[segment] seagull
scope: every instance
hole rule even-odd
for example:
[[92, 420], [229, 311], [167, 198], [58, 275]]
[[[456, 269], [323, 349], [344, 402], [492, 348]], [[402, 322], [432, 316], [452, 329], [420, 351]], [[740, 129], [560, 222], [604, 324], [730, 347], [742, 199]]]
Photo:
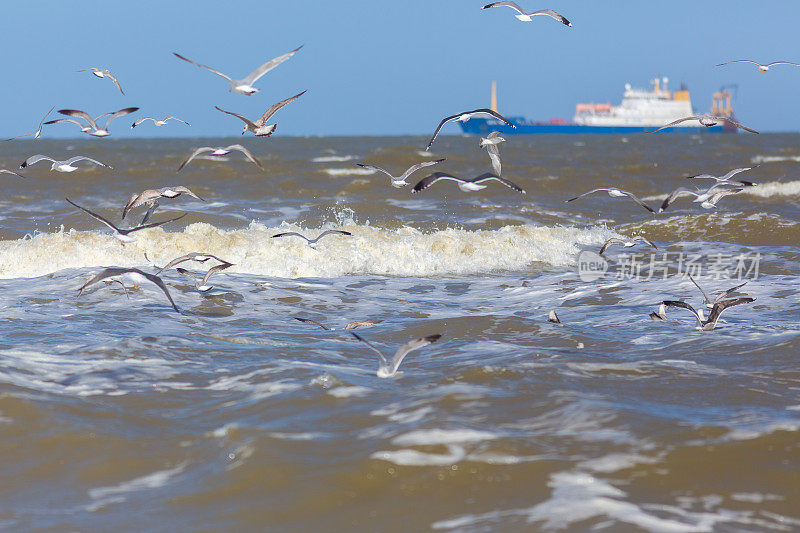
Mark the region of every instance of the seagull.
[[236, 144], [225, 147], [202, 147], [195, 149], [192, 153], [179, 167], [176, 172], [180, 171], [191, 161], [200, 154], [207, 152], [213, 152], [209, 155], [216, 156], [222, 156], [230, 153], [231, 151], [236, 150], [244, 154], [247, 159], [258, 167], [258, 168], [263, 170], [263, 166], [253, 155], [250, 151], [240, 144]]
[[638, 242], [643, 242], [651, 246], [655, 249], [658, 249], [656, 245], [646, 238], [640, 235], [633, 236], [631, 241], [626, 241], [621, 239], [615, 238], [611, 238], [606, 241], [602, 246], [599, 252], [601, 256], [609, 246], [613, 244], [617, 244], [621, 245], [625, 247], [630, 247], [634, 246]]
[[666, 315], [666, 306], [662, 303], [661, 303], [657, 312], [650, 312], [649, 317], [654, 321], [667, 321], [668, 319]]
[[116, 77], [112, 75], [108, 69], [96, 68], [97, 67], [93, 67], [85, 69], [79, 70], [77, 72], [91, 71], [93, 75], [99, 78], [107, 78], [111, 80], [122, 94], [125, 94], [120, 85]]
[[694, 202], [701, 202], [701, 207], [708, 209], [714, 208], [719, 200], [724, 197], [731, 194], [735, 194], [742, 191], [742, 188], [728, 189], [723, 189], [716, 192], [711, 192], [714, 187], [702, 192], [694, 191], [681, 187], [674, 191], [665, 199], [660, 207], [658, 213], [662, 212], [678, 198], [684, 196], [695, 196]]
[[[378, 324], [384, 321], [382, 320], [366, 319], [368, 320], [361, 320], [349, 322], [343, 329], [347, 330], [354, 329], [361, 327], [370, 326]], [[319, 322], [310, 319], [298, 317], [292, 317], [301, 322], [312, 324], [317, 326], [325, 330], [332, 331], [336, 328], [330, 328]]]
[[272, 135], [277, 128], [277, 124], [266, 125], [267, 121], [281, 108], [291, 102], [303, 95], [306, 91], [303, 92], [274, 104], [259, 118], [254, 122], [243, 116], [232, 112], [227, 111], [215, 106], [217, 110], [236, 117], [245, 122], [245, 124], [242, 135], [248, 131], [252, 132], [257, 136], [268, 137]]
[[479, 147], [485, 147], [490, 158], [494, 172], [499, 176], [501, 173], [501, 164], [499, 154], [498, 144], [506, 140], [498, 135], [501, 133], [498, 131], [493, 131], [485, 138], [481, 138], [479, 145]]
[[146, 223], [159, 206], [159, 200], [162, 198], [175, 198], [184, 193], [205, 203], [205, 200], [194, 193], [185, 186], [176, 186], [172, 187], [165, 187], [158, 189], [149, 189], [137, 194], [133, 194], [123, 210], [121, 219], [125, 219], [129, 211], [147, 203], [148, 209], [141, 223], [142, 224]]
[[655, 211], [630, 192], [620, 189], [611, 187], [613, 188], [597, 188], [570, 199], [566, 200], [566, 202], [570, 202], [599, 191], [606, 191], [610, 197], [628, 197], [651, 213], [655, 213]]
[[707, 318], [705, 316], [702, 309], [696, 310], [688, 303], [681, 301], [663, 301], [662, 305], [669, 307], [676, 307], [689, 310], [697, 318], [696, 328], [701, 330], [708, 331], [713, 330], [722, 312], [729, 307], [752, 302], [756, 300], [753, 298], [739, 298], [719, 301], [713, 304]]
[[[137, 268], [129, 268], [111, 267], [103, 270], [94, 276], [81, 286], [78, 293], [79, 297], [88, 286], [111, 277], [116, 277], [125, 275], [133, 280], [138, 284], [144, 280], [150, 281], [159, 287], [165, 295], [176, 312], [180, 312], [173, 300], [164, 282], [158, 277], [152, 274], [149, 274]], [[124, 284], [117, 279], [111, 281], [118, 281], [124, 288]]]
[[555, 311], [556, 310], [551, 310], [549, 313], [548, 318], [548, 322], [561, 324], [561, 321]]
[[0, 173], [2, 173], [14, 175], [20, 178], [26, 179], [25, 178], [25, 176], [24, 176], [12, 171], [4, 169], [0, 169]]
[[452, 121], [457, 121], [466, 122], [471, 118], [477, 115], [489, 115], [502, 121], [513, 128], [517, 127], [497, 112], [490, 109], [483, 108], [469, 111], [468, 111], [449, 116], [442, 119], [426, 147], [427, 152], [445, 123]]
[[172, 53], [178, 58], [210, 71], [224, 78], [229, 82], [230, 86], [229, 90], [239, 94], [250, 95], [254, 94], [260, 90], [252, 86], [258, 79], [281, 63], [287, 60], [299, 50], [303, 47], [301, 46], [292, 51], [266, 62], [244, 78], [239, 80], [235, 80], [219, 71], [186, 58], [177, 53]]
[[441, 334], [436, 334], [412, 340], [405, 343], [398, 349], [389, 361], [385, 357], [377, 348], [354, 332], [350, 332], [356, 339], [364, 343], [379, 355], [379, 367], [376, 375], [380, 378], [388, 378], [394, 376], [397, 372], [398, 368], [407, 354], [412, 351], [436, 342], [441, 336]]
[[369, 169], [381, 172], [390, 177], [392, 187], [401, 188], [409, 184], [406, 181], [409, 176], [418, 170], [422, 168], [437, 164], [446, 160], [444, 158], [432, 161], [421, 162], [413, 165], [399, 176], [395, 176], [383, 168], [374, 165], [357, 163], [358, 166]]
[[690, 274], [687, 274], [689, 278], [695, 286], [699, 289], [703, 296], [705, 306], [709, 309], [712, 309], [714, 305], [720, 301], [724, 298], [730, 295], [735, 292], [742, 287], [747, 284], [746, 280], [745, 282], [720, 293], [717, 297], [712, 300], [708, 295], [699, 285]]
[[765, 73], [773, 66], [781, 64], [785, 64], [800, 67], [800, 64], [787, 61], [776, 61], [766, 64], [761, 64], [755, 61], [749, 60], [742, 59], [725, 62], [715, 66], [720, 66], [727, 65], [733, 63], [750, 63], [756, 66], [760, 73]]
[[190, 126], [189, 123], [177, 117], [173, 116], [168, 116], [160, 120], [150, 117], [143, 117], [136, 120], [131, 126], [132, 129], [139, 125], [143, 122], [147, 120], [152, 120], [156, 126], [162, 126], [166, 125], [169, 120], [172, 119], [176, 120]]
[[473, 178], [468, 179], [462, 178], [441, 172], [436, 172], [419, 181], [410, 192], [416, 193], [432, 185], [439, 180], [449, 180], [457, 182], [459, 189], [466, 192], [477, 191], [486, 188], [485, 182], [492, 180], [496, 180], [510, 188], [525, 195], [525, 191], [521, 187], [506, 179], [491, 173], [485, 173]]
[[735, 185], [741, 185], [746, 187], [751, 186], [756, 186], [757, 184], [749, 181], [737, 179], [732, 179], [735, 174], [750, 170], [755, 167], [746, 167], [742, 168], [734, 168], [723, 176], [719, 177], [708, 174], [702, 174], [691, 176], [687, 176], [687, 179], [713, 179], [717, 182], [715, 186], [718, 185], [728, 184]]
[[191, 252], [191, 253], [179, 257], [172, 260], [155, 274], [158, 275], [172, 267], [187, 261], [195, 261], [203, 263], [212, 259], [219, 261], [221, 263], [233, 264], [214, 255], [206, 253]]
[[42, 128], [44, 121], [47, 117], [55, 108], [55, 106], [53, 106], [40, 121], [38, 128], [36, 132], [20, 135], [4, 140], [5, 141], [9, 141], [20, 138], [29, 136], [33, 136], [34, 139], [39, 139], [41, 136]]
[[339, 234], [349, 236], [353, 235], [349, 232], [341, 230], [325, 230], [319, 235], [313, 239], [309, 239], [303, 235], [299, 233], [295, 232], [285, 232], [273, 235], [272, 238], [277, 238], [287, 236], [297, 236], [302, 238], [307, 241], [308, 245], [314, 248], [317, 242], [321, 239], [327, 235], [332, 234]]
[[114, 230], [113, 236], [122, 242], [123, 244], [135, 241], [134, 237], [130, 236], [130, 234], [136, 231], [161, 226], [167, 223], [175, 221], [182, 218], [186, 215], [184, 214], [178, 217], [159, 222], [136, 226], [136, 227], [128, 229], [123, 229], [119, 228], [103, 217], [73, 202], [67, 198], [65, 198], [70, 204], [82, 210], [92, 217]]
[[73, 164], [77, 162], [85, 160], [100, 166], [112, 169], [114, 168], [86, 156], [75, 156], [63, 161], [53, 159], [47, 156], [40, 154], [36, 154], [28, 158], [20, 164], [20, 169], [25, 168], [38, 162], [44, 160], [52, 162], [50, 170], [54, 170], [60, 172], [73, 172], [79, 168]]
[[505, 6], [510, 7], [519, 13], [514, 16], [521, 21], [531, 21], [533, 16], [541, 15], [548, 16], [558, 21], [567, 26], [572, 26], [572, 24], [562, 15], [551, 9], [546, 9], [533, 12], [527, 11], [521, 8], [519, 5], [512, 1], [501, 1], [488, 4], [480, 8], [482, 9]]
[[[93, 119], [88, 113], [80, 110], [64, 109], [58, 110], [59, 113], [70, 116], [80, 118], [86, 120], [93, 131], [85, 131], [83, 125], [80, 131], [96, 137], [104, 137], [110, 135], [108, 128], [112, 120], [118, 117], [132, 113], [138, 110], [138, 107], [129, 107], [110, 113], [106, 113]], [[105, 116], [110, 116], [104, 127], [98, 128], [96, 121]], [[57, 123], [56, 121], [45, 122], [45, 124]], [[61, 119], [62, 123], [65, 120]]]
[[212, 267], [207, 271], [201, 282], [189, 271], [183, 268], [179, 267], [176, 269], [180, 274], [188, 276], [192, 278], [195, 284], [196, 288], [199, 292], [208, 292], [214, 287], [208, 284], [209, 278], [215, 273], [233, 266], [233, 263], [223, 262], [223, 263]]
[[74, 119], [70, 118], [60, 118], [62, 119], [57, 119], [46, 122], [45, 124], [69, 123], [75, 124], [75, 125], [79, 126], [82, 133], [89, 133], [92, 131], [92, 127], [86, 124]]
[[697, 120], [702, 126], [709, 127], [719, 125], [728, 124], [742, 129], [751, 133], [758, 134], [759, 132], [744, 126], [735, 120], [728, 117], [709, 114], [702, 114], [700, 115], [694, 115], [676, 120], [654, 130], [645, 132], [648, 134], [654, 133], [686, 121]]

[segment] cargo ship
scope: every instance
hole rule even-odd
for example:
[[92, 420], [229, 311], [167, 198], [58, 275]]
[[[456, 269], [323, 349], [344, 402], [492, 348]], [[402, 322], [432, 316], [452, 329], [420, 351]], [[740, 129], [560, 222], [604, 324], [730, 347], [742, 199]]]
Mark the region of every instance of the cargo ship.
[[[669, 91], [667, 78], [654, 78], [651, 82], [652, 90], [633, 88], [629, 83], [625, 85], [625, 90], [621, 104], [617, 106], [606, 103], [578, 103], [575, 108], [575, 114], [571, 122], [564, 119], [554, 118], [547, 121], [533, 121], [520, 116], [506, 116], [517, 128], [513, 128], [494, 118], [473, 118], [460, 124], [464, 133], [485, 135], [493, 131], [499, 131], [505, 134], [621, 134], [642, 133], [655, 129], [671, 122], [694, 114], [688, 89], [684, 86], [675, 91]], [[705, 127], [694, 121], [688, 121], [663, 130], [658, 133], [736, 133], [736, 127], [720, 126]], [[712, 94], [712, 114], [734, 118], [730, 92], [724, 89]], [[492, 81], [491, 108], [497, 112], [497, 84]]]

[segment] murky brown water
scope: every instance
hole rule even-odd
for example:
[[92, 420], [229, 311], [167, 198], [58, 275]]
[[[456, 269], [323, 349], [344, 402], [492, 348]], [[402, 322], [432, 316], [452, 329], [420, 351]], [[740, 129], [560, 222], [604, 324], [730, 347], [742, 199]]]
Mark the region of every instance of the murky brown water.
[[[451, 183], [439, 183], [418, 194], [389, 187], [388, 178], [355, 166], [365, 160], [398, 171], [427, 157], [448, 157], [433, 169], [472, 177], [490, 168], [476, 138], [441, 137], [426, 157], [423, 138], [281, 138], [243, 141], [265, 165], [264, 173], [233, 153], [228, 162], [200, 160], [174, 173], [193, 146], [230, 144], [231, 140], [51, 141], [8, 143], [0, 154], [0, 168], [15, 169], [29, 154], [88, 155], [115, 167], [63, 174], [32, 166], [25, 181], [6, 175], [0, 203], [0, 479], [0, 529], [45, 531], [346, 530], [792, 531], [800, 529], [800, 369], [799, 274], [800, 244], [800, 135], [512, 137], [500, 146], [505, 176], [528, 190], [524, 196], [495, 183], [479, 193], [462, 193]], [[96, 286], [77, 298], [77, 288], [102, 266], [152, 267], [191, 250], [213, 253], [236, 265], [212, 278], [215, 289], [204, 295], [173, 269], [162, 276], [182, 313], [175, 313], [158, 289]], [[633, 191], [654, 207], [688, 175], [758, 164], [746, 177], [761, 184], [706, 211], [685, 198], [655, 217], [629, 201], [598, 195], [566, 204], [564, 199], [610, 184]], [[163, 203], [153, 220], [188, 214], [178, 222], [145, 232], [125, 247], [99, 224], [63, 200], [65, 196], [116, 221], [129, 195], [149, 187], [186, 184], [207, 202], [183, 197]], [[699, 307], [702, 296], [683, 274], [691, 258], [702, 287], [715, 293], [747, 280], [739, 295], [757, 299], [727, 311], [714, 331], [695, 331], [692, 315], [672, 308], [665, 323], [647, 318], [663, 299], [684, 299]], [[348, 321], [370, 317], [384, 322], [357, 332], [388, 353], [410, 338], [441, 332], [441, 341], [409, 354], [395, 378], [377, 379], [378, 356], [341, 329]], [[644, 234], [659, 247], [609, 248], [606, 274], [593, 282], [579, 278], [576, 256], [615, 235]], [[325, 237], [314, 250], [298, 238], [271, 239], [279, 231], [317, 232], [337, 228], [354, 235]], [[292, 317], [315, 319], [338, 330], [325, 331]], [[545, 320], [554, 308], [563, 324]], [[187, 264], [197, 274], [207, 267]]]

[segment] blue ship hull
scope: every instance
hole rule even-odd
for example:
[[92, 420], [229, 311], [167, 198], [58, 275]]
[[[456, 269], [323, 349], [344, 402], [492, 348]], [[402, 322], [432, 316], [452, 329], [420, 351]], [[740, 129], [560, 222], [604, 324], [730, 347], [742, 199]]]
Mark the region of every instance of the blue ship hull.
[[[504, 134], [628, 134], [643, 133], [653, 130], [653, 127], [631, 126], [615, 126], [611, 127], [597, 126], [587, 126], [574, 123], [560, 123], [538, 122], [529, 121], [523, 117], [507, 117], [517, 128], [513, 128], [496, 119], [474, 118], [460, 124], [464, 133], [480, 135], [486, 135], [493, 131], [499, 131]], [[705, 133], [719, 133], [728, 132], [721, 126], [715, 126], [709, 127], [700, 126], [696, 127], [673, 127], [662, 130], [658, 133], [688, 133], [692, 134]]]

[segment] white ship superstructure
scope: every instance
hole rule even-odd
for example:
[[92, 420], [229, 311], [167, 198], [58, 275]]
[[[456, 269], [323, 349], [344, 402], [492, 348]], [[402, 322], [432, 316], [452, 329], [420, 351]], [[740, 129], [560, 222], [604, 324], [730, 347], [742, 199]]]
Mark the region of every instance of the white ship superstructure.
[[[602, 104], [588, 103], [577, 103], [574, 121], [578, 125], [609, 127], [658, 127], [693, 114], [689, 91], [684, 88], [677, 91], [668, 91], [668, 79], [665, 77], [652, 79], [653, 90], [633, 88], [629, 83], [625, 85], [625, 92], [620, 106], [613, 106], [609, 103]], [[697, 124], [691, 121], [675, 127], [697, 128]]]

